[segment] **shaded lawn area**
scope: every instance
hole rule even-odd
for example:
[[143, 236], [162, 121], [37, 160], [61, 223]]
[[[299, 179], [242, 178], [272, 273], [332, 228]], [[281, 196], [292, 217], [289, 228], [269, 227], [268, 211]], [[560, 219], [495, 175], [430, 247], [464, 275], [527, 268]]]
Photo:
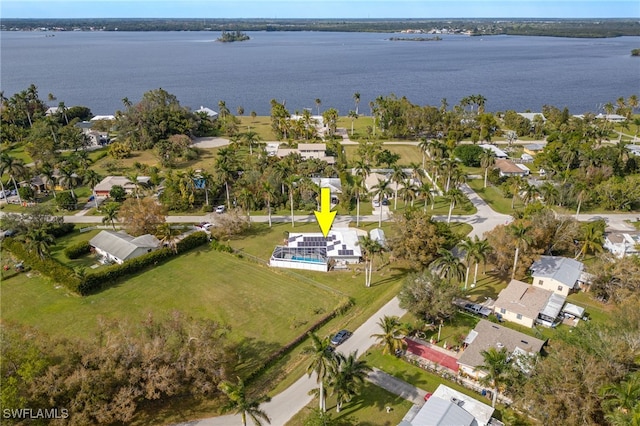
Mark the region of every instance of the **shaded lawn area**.
[[[344, 404], [340, 413], [336, 413], [336, 402], [335, 397], [328, 396], [327, 401], [327, 411], [331, 412], [332, 418], [338, 420], [337, 425], [344, 426], [354, 425], [365, 426], [394, 426], [400, 423], [402, 419], [412, 406], [410, 402], [368, 382], [365, 382], [360, 395], [353, 398], [351, 402]], [[319, 400], [315, 399], [285, 424], [288, 426], [297, 426], [302, 424], [313, 408], [317, 408]], [[387, 406], [392, 408], [388, 414], [386, 410]]]
[[63, 289], [38, 276], [29, 279], [24, 273], [2, 282], [2, 319], [34, 326], [49, 334], [70, 337], [90, 338], [97, 329], [98, 318], [117, 318], [133, 322], [141, 321], [151, 313], [159, 316], [178, 310], [197, 318], [208, 318], [230, 326], [232, 340], [251, 340], [257, 348], [255, 357], [262, 358], [293, 339], [339, 304], [339, 297], [329, 292], [256, 264], [225, 253], [221, 253], [208, 249], [197, 249], [122, 282], [95, 295], [80, 297], [68, 293]]

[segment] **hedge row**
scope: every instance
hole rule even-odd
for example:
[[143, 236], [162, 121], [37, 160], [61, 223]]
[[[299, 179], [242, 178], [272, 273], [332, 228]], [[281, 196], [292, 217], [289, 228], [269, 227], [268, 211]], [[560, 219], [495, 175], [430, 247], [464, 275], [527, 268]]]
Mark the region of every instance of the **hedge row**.
[[312, 325], [303, 333], [271, 355], [255, 370], [244, 380], [248, 383], [257, 378], [265, 371], [276, 363], [281, 358], [292, 350], [309, 337], [308, 334], [314, 332], [324, 325], [330, 320], [339, 315], [343, 314], [355, 304], [353, 298], [349, 298], [344, 301], [335, 309], [330, 313], [317, 321]]
[[33, 269], [76, 292], [81, 280], [76, 276], [73, 270], [63, 265], [54, 259], [50, 258], [42, 259], [38, 256], [26, 250], [23, 244], [11, 238], [6, 238], [3, 242], [3, 246]]
[[65, 254], [68, 259], [76, 259], [83, 255], [90, 253], [91, 246], [88, 241], [81, 241], [77, 243], [67, 247], [64, 251]]
[[167, 247], [157, 250], [124, 262], [121, 264], [116, 264], [100, 269], [94, 273], [88, 274], [79, 285], [76, 291], [82, 295], [86, 295], [94, 293], [115, 283], [118, 279], [142, 270], [148, 266], [157, 264], [163, 262], [177, 254], [185, 252], [208, 242], [209, 238], [207, 234], [201, 231], [189, 235], [176, 244], [176, 252], [171, 248]]
[[209, 236], [204, 232], [196, 232], [186, 237], [176, 244], [176, 251], [167, 247], [127, 261], [122, 264], [102, 268], [97, 272], [86, 275], [82, 280], [76, 276], [73, 270], [50, 258], [44, 260], [26, 250], [21, 243], [10, 238], [6, 238], [3, 242], [3, 246], [34, 269], [57, 282], [63, 284], [69, 289], [82, 295], [87, 295], [113, 284], [119, 279], [125, 276], [139, 271], [147, 267], [164, 261], [172, 257], [177, 253], [182, 253], [209, 242]]

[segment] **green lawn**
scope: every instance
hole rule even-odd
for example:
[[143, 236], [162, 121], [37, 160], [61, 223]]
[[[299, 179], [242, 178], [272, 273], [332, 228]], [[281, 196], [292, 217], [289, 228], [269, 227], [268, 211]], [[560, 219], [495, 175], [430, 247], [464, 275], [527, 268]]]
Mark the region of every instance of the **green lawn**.
[[117, 318], [139, 322], [149, 314], [163, 315], [177, 309], [195, 317], [209, 318], [231, 326], [231, 338], [238, 341], [245, 339], [252, 340], [262, 358], [290, 341], [339, 304], [340, 297], [330, 292], [252, 262], [206, 248], [192, 251], [94, 295], [83, 297], [77, 297], [37, 276], [29, 278], [24, 274], [2, 281], [2, 319], [31, 325], [51, 334], [72, 337], [90, 338], [96, 330], [99, 318]]
[[[422, 154], [418, 147], [414, 145], [396, 145], [387, 144], [382, 147], [401, 156], [397, 164], [401, 166], [407, 166], [412, 163], [417, 163], [422, 165]], [[354, 164], [358, 157], [357, 153], [358, 145], [345, 145], [344, 148], [350, 164]], [[386, 165], [373, 166], [379, 168], [386, 168]]]
[[[344, 404], [340, 413], [336, 413], [336, 405], [335, 398], [330, 396], [327, 399], [327, 411], [331, 411], [333, 418], [338, 420], [341, 426], [353, 425], [364, 426], [394, 426], [399, 423], [412, 406], [410, 402], [370, 383], [366, 382], [362, 390], [361, 394], [353, 398], [351, 402]], [[311, 403], [292, 418], [286, 425], [291, 426], [297, 426], [302, 424], [312, 408], [316, 408], [318, 403], [316, 398]], [[390, 413], [387, 413], [386, 407], [391, 407]]]
[[[512, 198], [505, 198], [503, 195], [501, 190], [489, 184], [488, 184], [487, 188], [483, 188], [484, 183], [483, 179], [470, 179], [468, 184], [484, 201], [488, 203], [491, 208], [500, 213], [507, 214], [512, 214], [513, 210], [511, 207]], [[516, 208], [521, 207], [522, 203], [517, 201], [515, 205]]]

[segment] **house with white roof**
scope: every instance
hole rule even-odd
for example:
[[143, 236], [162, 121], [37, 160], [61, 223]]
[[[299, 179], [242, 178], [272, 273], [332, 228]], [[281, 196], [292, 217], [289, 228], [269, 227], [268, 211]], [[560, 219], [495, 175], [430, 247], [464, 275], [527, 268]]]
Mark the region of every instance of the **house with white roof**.
[[201, 107], [193, 112], [197, 113], [201, 113], [206, 114], [206, 116], [213, 120], [214, 120], [218, 117], [218, 113], [208, 107], [200, 106]]
[[305, 160], [313, 159], [318, 159], [326, 162], [329, 164], [335, 164], [335, 157], [326, 155], [326, 143], [300, 143], [297, 148], [283, 148], [277, 147], [276, 155], [280, 158], [283, 158], [293, 153], [298, 154]]
[[531, 328], [537, 323], [547, 326], [554, 326], [566, 299], [566, 296], [555, 293], [551, 291], [516, 280], [511, 280], [508, 286], [499, 293], [498, 297], [494, 303], [494, 312], [500, 319], [513, 322]]
[[416, 414], [410, 411], [398, 426], [449, 426], [453, 425], [460, 426], [483, 426], [491, 424], [492, 415], [494, 411], [492, 407], [477, 400], [467, 395], [457, 391], [441, 383]]
[[618, 258], [622, 258], [629, 255], [640, 255], [640, 232], [610, 232], [605, 235], [603, 247], [608, 250]]
[[526, 372], [530, 367], [523, 358], [532, 357], [539, 354], [546, 342], [495, 323], [482, 319], [473, 330], [470, 331], [463, 344], [463, 351], [457, 361], [461, 371], [472, 377], [480, 378], [486, 375], [479, 367], [485, 362], [481, 352], [488, 350], [493, 347], [499, 350], [505, 347], [509, 354], [522, 355], [518, 357], [518, 366]]
[[582, 280], [584, 269], [583, 263], [574, 259], [557, 256], [542, 256], [539, 260], [535, 261], [530, 268], [533, 279], [533, 285], [537, 288], [548, 290], [566, 297], [573, 291], [577, 291]]
[[[108, 197], [111, 190], [114, 186], [122, 186], [126, 193], [131, 194], [136, 189], [136, 185], [134, 185], [128, 177], [122, 176], [107, 176], [99, 183], [94, 188], [94, 192], [97, 197]], [[148, 185], [151, 178], [147, 176], [138, 176], [137, 179], [139, 185]]]
[[530, 113], [524, 112], [526, 113], [517, 113], [518, 115], [531, 121], [532, 122], [537, 118], [535, 117], [540, 117], [540, 119], [544, 122], [546, 121], [546, 117], [541, 113]]
[[331, 230], [325, 238], [322, 233], [290, 233], [284, 245], [276, 246], [270, 259], [270, 266], [284, 268], [322, 271], [327, 272], [331, 266], [338, 264], [342, 266], [355, 263], [359, 263], [362, 255], [357, 232], [350, 228], [337, 228]]
[[118, 232], [107, 230], [103, 230], [91, 239], [89, 243], [99, 255], [103, 256], [105, 263], [114, 263], [122, 264], [123, 262], [156, 250], [160, 247], [160, 242], [154, 235], [146, 234], [138, 237], [134, 237], [123, 232]]
[[481, 144], [478, 146], [485, 150], [489, 150], [493, 152], [496, 158], [500, 159], [504, 159], [508, 158], [508, 154], [499, 148], [495, 145], [489, 144]]

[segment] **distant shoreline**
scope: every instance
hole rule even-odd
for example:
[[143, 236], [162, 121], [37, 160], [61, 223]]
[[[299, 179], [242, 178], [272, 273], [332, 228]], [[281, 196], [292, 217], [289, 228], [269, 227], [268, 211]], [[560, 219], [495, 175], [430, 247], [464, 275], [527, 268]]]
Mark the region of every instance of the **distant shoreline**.
[[117, 18], [107, 19], [3, 19], [0, 25], [1, 31], [203, 31], [207, 32], [234, 31], [280, 31], [295, 32], [299, 31], [407, 33], [436, 35], [447, 34], [461, 34], [475, 36], [505, 35], [561, 37], [574, 38], [608, 38], [626, 36], [640, 36], [640, 22], [636, 19], [319, 19], [121, 19]]

